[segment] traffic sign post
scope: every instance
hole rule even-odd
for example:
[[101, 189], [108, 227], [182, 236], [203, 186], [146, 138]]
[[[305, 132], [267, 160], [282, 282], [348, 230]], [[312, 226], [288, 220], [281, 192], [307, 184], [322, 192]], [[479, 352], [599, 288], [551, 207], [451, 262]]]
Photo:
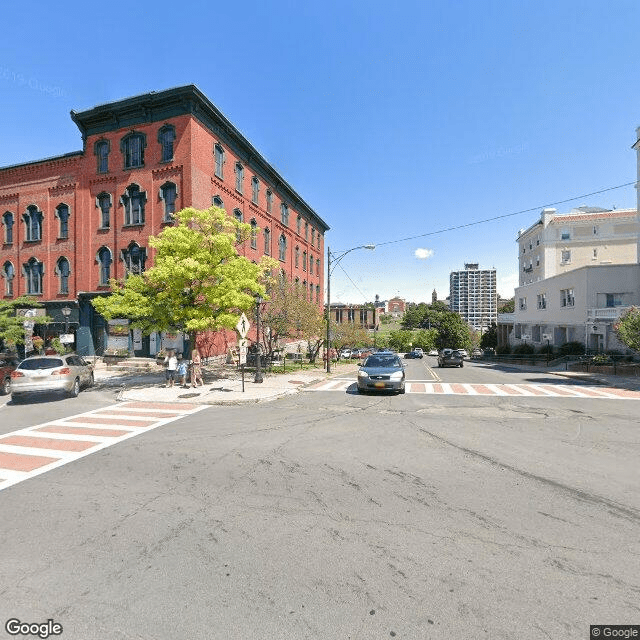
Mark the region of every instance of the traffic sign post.
[[245, 393], [244, 372], [246, 361], [248, 345], [248, 340], [246, 337], [250, 327], [250, 324], [244, 312], [243, 312], [236, 326], [236, 328], [240, 336], [238, 343], [239, 363], [241, 367], [242, 385], [242, 392]]

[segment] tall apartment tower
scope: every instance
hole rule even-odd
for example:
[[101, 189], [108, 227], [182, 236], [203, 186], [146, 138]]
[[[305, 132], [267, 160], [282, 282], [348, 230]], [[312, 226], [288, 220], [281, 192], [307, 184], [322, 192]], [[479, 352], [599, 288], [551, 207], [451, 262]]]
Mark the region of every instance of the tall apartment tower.
[[450, 310], [456, 312], [474, 329], [481, 331], [487, 329], [493, 323], [497, 322], [497, 282], [495, 269], [479, 269], [478, 263], [466, 263], [464, 270], [450, 272]]

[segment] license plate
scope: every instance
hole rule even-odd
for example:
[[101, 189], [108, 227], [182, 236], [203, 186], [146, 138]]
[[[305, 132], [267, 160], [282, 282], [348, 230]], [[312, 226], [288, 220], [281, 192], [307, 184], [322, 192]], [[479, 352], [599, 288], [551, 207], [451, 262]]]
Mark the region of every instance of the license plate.
[[385, 383], [383, 382], [375, 382], [374, 385], [374, 387], [379, 388], [383, 388], [385, 387]]

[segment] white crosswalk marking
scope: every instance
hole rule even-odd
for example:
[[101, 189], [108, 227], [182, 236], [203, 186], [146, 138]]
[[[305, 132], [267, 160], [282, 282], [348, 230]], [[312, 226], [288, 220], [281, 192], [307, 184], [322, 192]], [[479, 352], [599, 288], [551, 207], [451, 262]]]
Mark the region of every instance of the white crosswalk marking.
[[117, 443], [202, 410], [205, 406], [182, 403], [160, 403], [126, 402], [36, 425], [0, 435], [0, 491], [32, 477], [39, 475]]
[[[476, 383], [456, 383], [413, 381], [406, 381], [406, 393], [412, 394], [437, 395], [461, 395], [489, 397], [493, 396], [517, 398], [522, 397], [612, 399], [640, 399], [640, 391], [634, 391], [604, 386], [566, 384], [561, 382], [555, 383], [511, 383], [507, 384], [489, 383], [480, 384]], [[305, 392], [331, 391], [345, 393], [350, 387], [355, 389], [356, 381], [352, 379], [335, 378], [304, 388]]]

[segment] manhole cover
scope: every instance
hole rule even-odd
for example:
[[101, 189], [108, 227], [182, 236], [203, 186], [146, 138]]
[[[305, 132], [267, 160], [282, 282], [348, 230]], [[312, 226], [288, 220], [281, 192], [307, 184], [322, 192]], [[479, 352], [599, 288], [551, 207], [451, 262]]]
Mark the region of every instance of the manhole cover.
[[184, 394], [177, 396], [180, 398], [192, 398], [197, 397], [201, 394], [199, 393], [186, 393], [188, 394]]

